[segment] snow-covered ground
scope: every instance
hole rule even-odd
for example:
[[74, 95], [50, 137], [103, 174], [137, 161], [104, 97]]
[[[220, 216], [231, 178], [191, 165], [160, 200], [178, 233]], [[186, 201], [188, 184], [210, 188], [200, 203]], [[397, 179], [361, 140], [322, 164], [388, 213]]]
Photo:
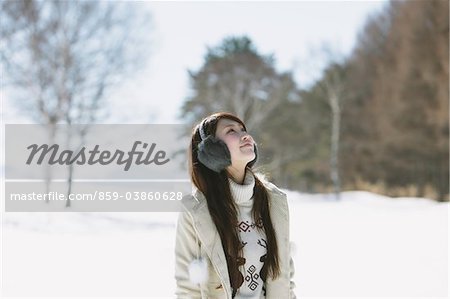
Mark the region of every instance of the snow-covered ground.
[[[290, 204], [291, 237], [294, 243], [293, 250], [296, 272], [297, 295], [302, 298], [317, 297], [351, 297], [355, 298], [374, 297], [448, 297], [448, 220], [449, 204], [414, 198], [389, 198], [366, 192], [356, 191], [343, 193], [340, 202], [334, 201], [332, 196], [303, 194], [287, 191]], [[2, 288], [4, 299], [10, 296], [37, 297], [120, 297], [173, 298], [175, 286], [174, 275], [174, 252], [176, 213], [2, 213]]]

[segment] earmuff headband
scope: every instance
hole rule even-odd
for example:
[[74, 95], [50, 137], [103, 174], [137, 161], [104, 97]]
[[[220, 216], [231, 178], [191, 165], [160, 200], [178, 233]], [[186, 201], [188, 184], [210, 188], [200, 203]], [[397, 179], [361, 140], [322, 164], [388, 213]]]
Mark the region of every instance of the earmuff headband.
[[200, 136], [202, 141], [206, 139], [206, 135], [204, 131], [204, 125], [206, 121], [206, 117], [201, 123], [199, 126], [199, 130]]

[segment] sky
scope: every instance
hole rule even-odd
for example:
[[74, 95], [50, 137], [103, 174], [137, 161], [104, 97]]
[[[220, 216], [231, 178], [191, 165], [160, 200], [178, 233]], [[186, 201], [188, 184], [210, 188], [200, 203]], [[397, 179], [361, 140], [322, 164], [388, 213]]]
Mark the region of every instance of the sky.
[[[320, 48], [322, 44], [330, 45], [339, 55], [348, 55], [354, 47], [357, 35], [363, 26], [368, 16], [381, 10], [387, 1], [309, 1], [287, 2], [146, 2], [141, 5], [151, 12], [153, 29], [149, 32], [152, 40], [152, 47], [149, 51], [149, 61], [146, 68], [127, 80], [107, 99], [111, 102], [110, 116], [104, 123], [184, 123], [179, 117], [180, 107], [189, 95], [190, 90], [187, 70], [199, 70], [208, 47], [218, 46], [225, 37], [246, 35], [251, 39], [259, 52], [264, 55], [273, 54], [275, 58], [275, 66], [278, 71], [292, 71], [299, 87], [306, 87], [319, 77], [321, 69], [325, 64]], [[23, 123], [31, 122], [9, 100], [8, 96], [3, 96], [3, 123]]]

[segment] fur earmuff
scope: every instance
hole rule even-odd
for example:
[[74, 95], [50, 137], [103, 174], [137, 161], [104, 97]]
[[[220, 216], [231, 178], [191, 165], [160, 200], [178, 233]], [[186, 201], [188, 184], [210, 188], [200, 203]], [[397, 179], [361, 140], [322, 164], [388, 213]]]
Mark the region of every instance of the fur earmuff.
[[227, 146], [223, 141], [209, 134], [204, 140], [202, 140], [198, 146], [198, 160], [207, 167], [212, 170], [218, 173], [227, 167], [231, 165], [231, 155]]
[[[199, 124], [198, 129], [200, 137], [202, 141], [198, 144], [197, 153], [198, 160], [205, 166], [210, 169], [218, 173], [219, 173], [227, 167], [231, 165], [231, 155], [229, 150], [226, 144], [221, 140], [213, 135], [207, 135], [204, 129], [204, 125], [208, 118], [206, 118]], [[255, 159], [248, 164], [251, 166], [256, 163], [257, 157], [257, 147], [255, 143], [254, 147]]]

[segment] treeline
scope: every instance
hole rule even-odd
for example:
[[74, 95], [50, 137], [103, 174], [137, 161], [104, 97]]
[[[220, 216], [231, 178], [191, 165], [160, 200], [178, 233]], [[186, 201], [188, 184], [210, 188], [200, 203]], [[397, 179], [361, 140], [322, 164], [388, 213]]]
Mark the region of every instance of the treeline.
[[433, 0], [431, 1], [398, 1], [390, 2], [385, 11], [369, 21], [362, 32], [356, 49], [347, 64], [349, 70], [348, 87], [356, 93], [348, 99], [348, 109], [343, 110], [343, 123], [342, 134], [344, 147], [341, 152], [343, 177], [350, 186], [360, 177], [371, 184], [379, 183], [384, 185], [387, 193], [398, 196], [403, 195], [427, 196], [441, 200], [448, 199], [449, 185], [449, 2], [445, 0]]
[[271, 174], [276, 182], [283, 187], [308, 192], [320, 192], [350, 190], [367, 190], [393, 196], [424, 196], [442, 201], [448, 200], [449, 183], [449, 4], [447, 0], [390, 1], [382, 12], [369, 18], [360, 32], [355, 49], [345, 60], [328, 64], [320, 80], [307, 90], [300, 90], [296, 85], [290, 72], [280, 73], [275, 70], [273, 56], [260, 54], [247, 37], [226, 38], [221, 45], [208, 50], [204, 64], [198, 71], [190, 71], [192, 93], [183, 106], [182, 116], [192, 124], [211, 112], [224, 110], [236, 113], [247, 123], [261, 149], [262, 154], [258, 165]]

